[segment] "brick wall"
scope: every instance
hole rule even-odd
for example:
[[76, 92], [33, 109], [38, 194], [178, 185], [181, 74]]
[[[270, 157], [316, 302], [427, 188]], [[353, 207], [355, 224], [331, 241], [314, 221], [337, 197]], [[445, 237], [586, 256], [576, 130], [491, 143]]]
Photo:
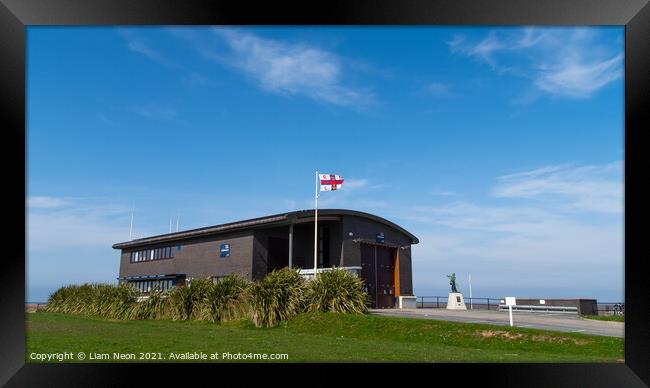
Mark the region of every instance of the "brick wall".
[[[120, 277], [180, 273], [192, 277], [221, 276], [232, 273], [238, 273], [249, 279], [252, 279], [253, 231], [246, 231], [183, 241], [178, 243], [159, 244], [123, 251], [121, 255]], [[172, 245], [174, 252], [174, 258], [161, 260], [130, 263], [130, 254], [131, 250], [148, 249]], [[230, 257], [220, 258], [220, 246], [223, 242], [230, 244]], [[180, 251], [175, 247], [180, 244], [182, 246]]]

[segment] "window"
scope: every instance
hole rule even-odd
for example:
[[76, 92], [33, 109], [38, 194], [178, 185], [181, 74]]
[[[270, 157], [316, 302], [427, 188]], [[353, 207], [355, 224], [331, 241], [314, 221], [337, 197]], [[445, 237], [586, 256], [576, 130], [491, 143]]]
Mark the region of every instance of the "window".
[[173, 252], [175, 251], [171, 245], [167, 247], [161, 247], [157, 248], [131, 252], [130, 255], [130, 261], [133, 263], [165, 259], [170, 259], [174, 257]]
[[151, 280], [135, 280], [129, 281], [129, 284], [143, 294], [150, 293], [156, 289], [163, 291], [167, 291], [174, 287], [174, 279], [153, 279]]

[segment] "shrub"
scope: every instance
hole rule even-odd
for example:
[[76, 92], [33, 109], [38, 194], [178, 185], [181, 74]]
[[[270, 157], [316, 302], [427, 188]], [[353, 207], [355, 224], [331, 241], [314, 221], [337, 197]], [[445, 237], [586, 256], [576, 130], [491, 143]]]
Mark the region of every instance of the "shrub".
[[328, 311], [346, 313], [364, 313], [367, 309], [368, 295], [364, 290], [363, 280], [349, 272], [339, 269], [334, 269], [331, 271], [320, 273], [316, 278], [309, 282], [306, 297], [308, 311]]
[[140, 292], [132, 286], [127, 284], [121, 284], [117, 286], [106, 285], [102, 288], [98, 288], [96, 296], [99, 308], [96, 314], [115, 319], [127, 319], [131, 309], [137, 304], [136, 299]]
[[149, 292], [149, 297], [133, 304], [129, 312], [125, 318], [138, 320], [153, 319], [164, 319], [171, 318], [171, 306], [169, 296], [169, 292], [160, 290], [157, 286]]
[[169, 292], [170, 316], [173, 320], [187, 320], [193, 318], [196, 309], [195, 308], [200, 302], [204, 295], [208, 280], [206, 279], [193, 279], [187, 286], [175, 287]]
[[250, 284], [245, 278], [240, 275], [233, 274], [224, 277], [217, 283], [206, 288], [203, 300], [198, 307], [197, 314], [198, 319], [214, 322], [223, 322], [240, 318], [246, 316], [248, 310], [248, 293]]
[[123, 284], [117, 286], [108, 284], [87, 284], [81, 286], [73, 285], [62, 287], [51, 294], [45, 307], [45, 311], [73, 314], [92, 315], [98, 315], [109, 318], [120, 319], [126, 319], [135, 303], [138, 292], [134, 287]]
[[81, 296], [83, 294], [87, 294], [89, 291], [89, 285], [86, 284], [82, 286], [72, 285], [62, 287], [51, 294], [45, 307], [45, 311], [74, 314], [78, 312], [81, 305], [81, 299], [88, 299]]
[[252, 317], [253, 322], [257, 327], [266, 326], [273, 326], [280, 321], [289, 319], [302, 311], [304, 307], [303, 301], [305, 286], [305, 282], [299, 274], [299, 269], [281, 268], [283, 269], [273, 271], [260, 281], [252, 285], [250, 295], [250, 301], [252, 312]]

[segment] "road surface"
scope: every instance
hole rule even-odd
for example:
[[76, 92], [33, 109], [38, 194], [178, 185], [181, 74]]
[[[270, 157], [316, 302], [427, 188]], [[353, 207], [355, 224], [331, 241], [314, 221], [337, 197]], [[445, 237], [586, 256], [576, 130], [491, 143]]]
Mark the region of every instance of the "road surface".
[[[575, 314], [559, 313], [525, 312], [513, 312], [513, 322], [515, 327], [521, 327], [568, 332], [576, 332], [586, 334], [616, 337], [624, 337], [624, 323], [618, 322], [591, 320], [582, 318]], [[430, 319], [471, 323], [482, 323], [498, 325], [509, 325], [509, 316], [508, 312], [477, 310], [449, 310], [442, 308], [418, 308], [416, 309], [371, 309], [370, 313], [379, 315], [410, 318]]]

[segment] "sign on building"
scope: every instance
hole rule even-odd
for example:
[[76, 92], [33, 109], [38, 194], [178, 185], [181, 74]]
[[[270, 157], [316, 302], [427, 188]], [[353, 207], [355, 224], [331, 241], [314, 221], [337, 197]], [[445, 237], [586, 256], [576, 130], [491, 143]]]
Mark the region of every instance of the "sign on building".
[[231, 256], [230, 255], [230, 244], [226, 244], [228, 243], [224, 244], [221, 244], [220, 247], [220, 257], [222, 258]]

